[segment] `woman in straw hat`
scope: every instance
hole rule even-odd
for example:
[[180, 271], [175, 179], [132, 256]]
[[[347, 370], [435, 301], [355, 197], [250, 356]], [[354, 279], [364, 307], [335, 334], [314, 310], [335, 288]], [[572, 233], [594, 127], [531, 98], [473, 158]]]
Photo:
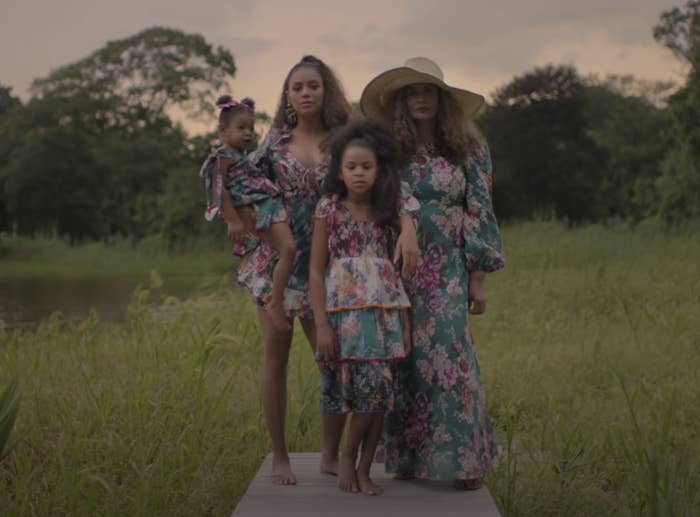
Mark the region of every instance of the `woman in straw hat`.
[[469, 323], [469, 314], [482, 314], [486, 309], [484, 274], [504, 267], [502, 244], [491, 200], [491, 163], [487, 144], [469, 120], [484, 104], [483, 96], [446, 84], [439, 66], [427, 58], [411, 58], [403, 66], [386, 71], [375, 78], [365, 87], [361, 99], [361, 109], [366, 116], [383, 121], [392, 131], [409, 159], [402, 177], [412, 187], [414, 196], [420, 201], [419, 242], [422, 253], [412, 284], [413, 355], [398, 367], [402, 393], [395, 410], [386, 418], [385, 433], [386, 468], [399, 479], [424, 478], [438, 480], [456, 480], [458, 488], [478, 489], [496, 451], [485, 396]]

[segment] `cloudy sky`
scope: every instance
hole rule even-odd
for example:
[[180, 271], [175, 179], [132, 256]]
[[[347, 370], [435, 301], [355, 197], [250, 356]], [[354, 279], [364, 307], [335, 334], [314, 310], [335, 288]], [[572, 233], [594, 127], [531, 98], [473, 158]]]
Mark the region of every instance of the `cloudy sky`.
[[442, 66], [447, 82], [489, 95], [514, 76], [548, 63], [575, 65], [582, 74], [632, 73], [638, 78], [683, 81], [681, 65], [652, 39], [652, 28], [663, 11], [686, 0], [367, 0], [195, 0], [122, 0], [106, 2], [99, 0], [3, 0], [0, 24], [0, 83], [12, 85], [15, 93], [26, 99], [29, 82], [60, 66], [88, 55], [107, 41], [126, 37], [155, 24], [203, 34], [210, 43], [223, 46], [233, 53], [238, 69], [233, 91], [235, 97], [252, 96], [260, 108], [273, 113], [285, 73], [303, 54], [313, 53], [333, 66], [343, 82], [350, 100], [357, 100], [365, 83], [382, 70], [402, 63], [407, 57], [422, 55], [433, 58]]

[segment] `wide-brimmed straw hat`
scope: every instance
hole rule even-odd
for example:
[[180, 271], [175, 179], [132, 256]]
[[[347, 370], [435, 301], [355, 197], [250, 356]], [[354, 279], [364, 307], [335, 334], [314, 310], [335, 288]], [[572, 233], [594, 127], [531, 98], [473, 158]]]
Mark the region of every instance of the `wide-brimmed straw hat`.
[[450, 93], [461, 108], [465, 117], [469, 118], [477, 113], [484, 103], [484, 97], [476, 93], [449, 85], [444, 82], [442, 70], [434, 61], [424, 57], [414, 57], [406, 60], [404, 66], [393, 68], [380, 74], [369, 82], [363, 91], [360, 101], [361, 110], [365, 116], [382, 120], [388, 120], [393, 95], [400, 89], [411, 84], [422, 83], [434, 84], [443, 90]]

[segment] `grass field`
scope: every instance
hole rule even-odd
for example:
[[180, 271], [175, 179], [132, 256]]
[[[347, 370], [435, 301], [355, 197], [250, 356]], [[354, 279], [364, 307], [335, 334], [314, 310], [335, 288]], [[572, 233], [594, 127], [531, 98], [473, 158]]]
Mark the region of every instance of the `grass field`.
[[[489, 403], [502, 453], [486, 481], [503, 515], [646, 515], [691, 516], [700, 508], [700, 258], [700, 241], [691, 230], [667, 236], [653, 226], [634, 229], [591, 227], [569, 230], [554, 224], [530, 223], [505, 227], [508, 268], [488, 277], [489, 310], [473, 323]], [[135, 293], [126, 325], [98, 325], [96, 317], [74, 325], [52, 318], [33, 331], [0, 331], [0, 388], [17, 376], [22, 397], [14, 434], [21, 442], [0, 464], [0, 515], [229, 515], [268, 449], [261, 412], [259, 382], [261, 347], [251, 304], [240, 291], [223, 289], [213, 295], [193, 300], [164, 299], [159, 305], [145, 305], [146, 291]], [[319, 450], [318, 376], [305, 340], [298, 329], [289, 366], [290, 394], [287, 437], [292, 451]]]

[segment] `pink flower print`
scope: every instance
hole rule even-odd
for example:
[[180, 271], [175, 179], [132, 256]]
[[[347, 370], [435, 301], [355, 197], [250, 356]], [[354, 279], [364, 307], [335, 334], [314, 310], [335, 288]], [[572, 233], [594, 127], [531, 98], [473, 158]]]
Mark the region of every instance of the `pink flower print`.
[[457, 377], [457, 373], [454, 365], [449, 362], [445, 361], [441, 365], [437, 370], [437, 374], [438, 382], [444, 390], [450, 390], [456, 383]]
[[469, 363], [464, 357], [460, 357], [458, 362], [459, 370], [466, 376], [469, 372], [470, 366], [469, 368]]
[[417, 155], [414, 160], [416, 164], [417, 164], [422, 167], [423, 166], [428, 162], [427, 158], [425, 155], [419, 154], [421, 155]]
[[463, 412], [463, 414], [467, 423], [473, 423], [474, 421], [473, 407], [474, 399], [473, 392], [466, 383], [461, 386], [461, 391], [460, 395]]
[[431, 383], [435, 372], [430, 362], [422, 359], [417, 361], [416, 360], [416, 365], [419, 371], [421, 376], [426, 383]]
[[441, 291], [436, 289], [430, 292], [429, 293], [425, 301], [425, 305], [429, 311], [435, 314], [441, 313], [445, 309], [446, 305], [446, 300]]
[[432, 439], [434, 443], [440, 445], [451, 441], [452, 437], [447, 431], [445, 424], [442, 424], [437, 427], [433, 433]]

